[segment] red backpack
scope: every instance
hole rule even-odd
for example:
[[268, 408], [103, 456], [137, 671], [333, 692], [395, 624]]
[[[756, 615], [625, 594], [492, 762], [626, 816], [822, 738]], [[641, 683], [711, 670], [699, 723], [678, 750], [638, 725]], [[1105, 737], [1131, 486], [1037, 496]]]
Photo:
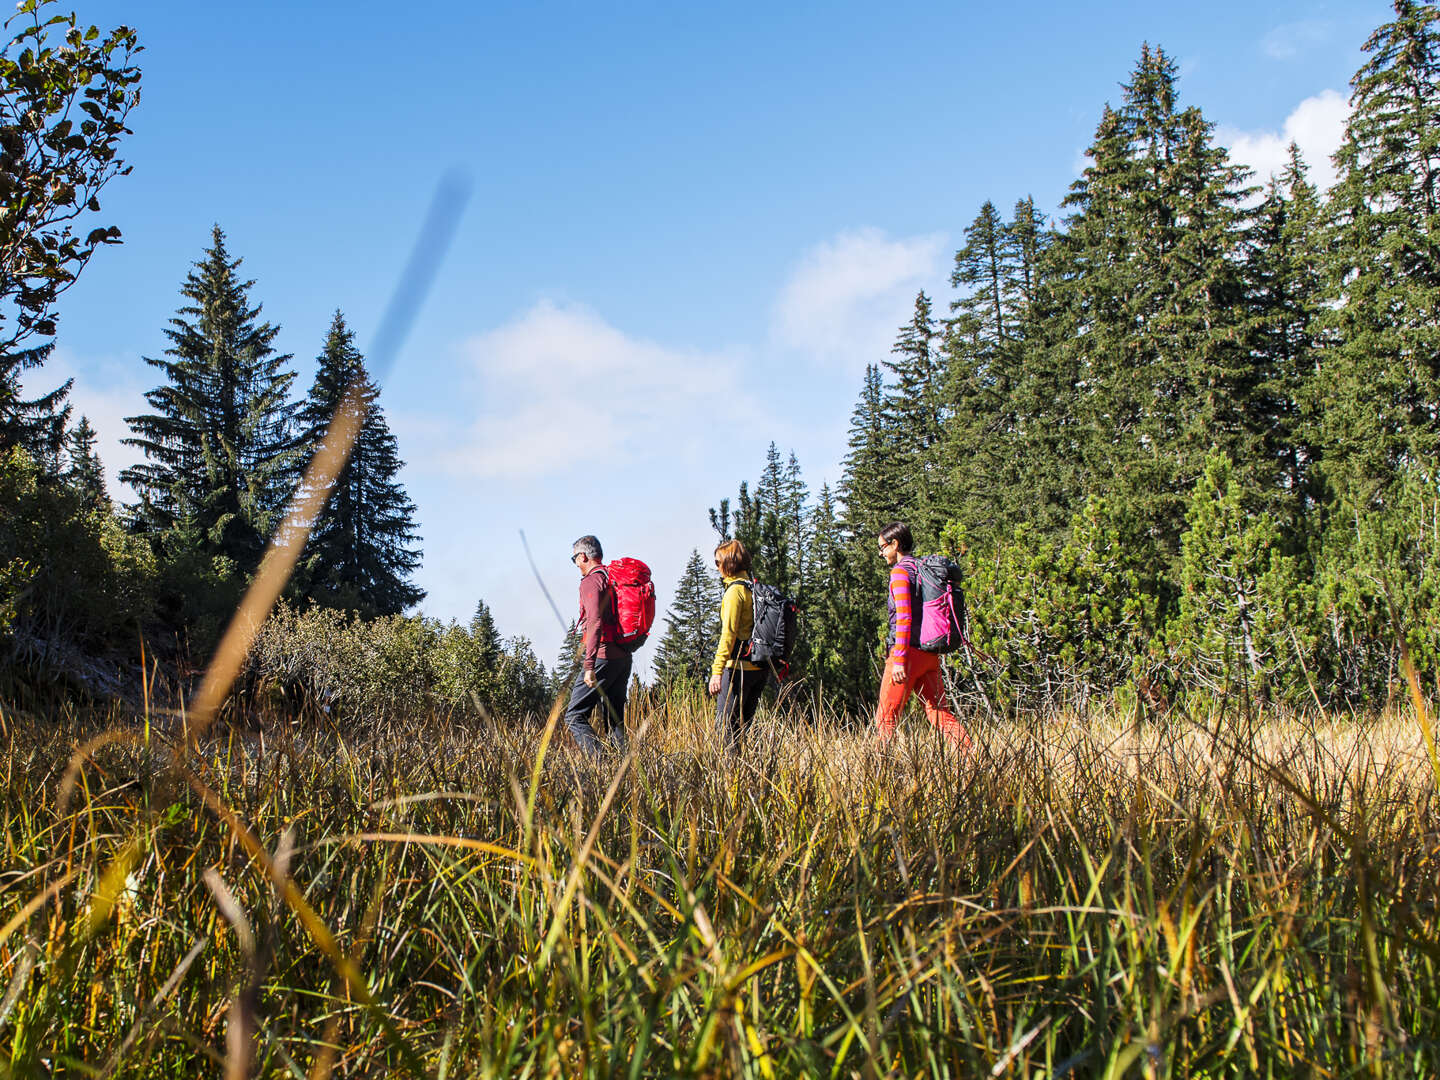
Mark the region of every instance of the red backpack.
[[613, 592], [613, 609], [617, 625], [610, 628], [606, 639], [632, 652], [643, 645], [654, 622], [656, 607], [655, 593], [649, 567], [638, 559], [623, 557], [612, 560], [604, 569]]

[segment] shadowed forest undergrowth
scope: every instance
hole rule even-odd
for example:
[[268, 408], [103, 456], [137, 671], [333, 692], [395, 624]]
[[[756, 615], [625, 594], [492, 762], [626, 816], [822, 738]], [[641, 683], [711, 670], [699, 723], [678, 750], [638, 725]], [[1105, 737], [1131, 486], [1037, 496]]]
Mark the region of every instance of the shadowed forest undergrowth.
[[250, 731], [231, 726], [172, 768], [173, 741], [155, 729], [103, 719], [3, 717], [5, 855], [0, 890], [0, 1051], [13, 1075], [396, 1075], [1279, 1076], [1431, 1076], [1440, 1070], [1436, 782], [1412, 716], [1366, 722], [1217, 716], [1134, 726], [1126, 716], [975, 724], [976, 754], [955, 758], [921, 724], [884, 751], [864, 732], [765, 719], [737, 758], [719, 756], [699, 708], [675, 703], [640, 716], [634, 758], [594, 766], [538, 725], [460, 729], [439, 719], [327, 732], [259, 717]]

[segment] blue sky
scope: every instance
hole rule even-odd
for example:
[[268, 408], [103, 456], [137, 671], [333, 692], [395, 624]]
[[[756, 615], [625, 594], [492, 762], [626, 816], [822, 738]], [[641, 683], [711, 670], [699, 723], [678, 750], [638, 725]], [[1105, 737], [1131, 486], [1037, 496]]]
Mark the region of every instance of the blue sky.
[[1338, 138], [1362, 41], [1391, 11], [1381, 3], [924, 5], [907, 3], [758, 5], [253, 3], [240, 5], [108, 0], [77, 6], [83, 21], [138, 29], [144, 90], [123, 154], [135, 170], [106, 189], [103, 220], [123, 229], [124, 245], [101, 251], [62, 303], [57, 353], [31, 387], [75, 376], [74, 404], [96, 424], [111, 478], [131, 456], [117, 444], [155, 377], [140, 357], [161, 355], [182, 280], [219, 222], [306, 388], [331, 312], [343, 309], [363, 348], [375, 328], [439, 176], [454, 166], [469, 172], [474, 192], [438, 280], [380, 398], [408, 464], [402, 477], [419, 510], [426, 614], [464, 619], [484, 597], [505, 633], [528, 635], [547, 664], [555, 659], [561, 632], [535, 586], [517, 537], [523, 527], [567, 619], [575, 602], [569, 543], [583, 532], [652, 564], [664, 606], [691, 550], [713, 545], [705, 510], [760, 472], [769, 441], [797, 454], [812, 490], [836, 479], [864, 363], [883, 359], [919, 288], [946, 305], [950, 259], [986, 198], [1006, 212], [1026, 194], [1051, 213], [1078, 172], [1104, 103], [1117, 101], [1144, 41], [1164, 47], [1180, 65], [1182, 103], [1200, 105], [1238, 159], [1268, 173], [1295, 137], [1319, 172]]

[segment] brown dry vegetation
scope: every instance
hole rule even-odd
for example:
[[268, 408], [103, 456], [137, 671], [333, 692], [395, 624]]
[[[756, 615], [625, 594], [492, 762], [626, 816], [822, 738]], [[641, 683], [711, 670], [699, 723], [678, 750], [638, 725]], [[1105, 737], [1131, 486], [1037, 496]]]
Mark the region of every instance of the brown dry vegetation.
[[[133, 719], [4, 714], [6, 848], [0, 887], [0, 1057], [16, 1075], [103, 1072], [119, 1075], [424, 1075], [1427, 1076], [1440, 1072], [1436, 780], [1411, 713], [1368, 720], [1219, 714], [1139, 725], [1109, 713], [990, 723], [975, 716], [975, 756], [952, 757], [920, 723], [886, 752], [862, 732], [797, 716], [766, 717], [738, 758], [718, 754], [698, 700], [637, 708], [634, 758], [592, 765], [540, 723], [462, 727], [437, 716], [346, 727], [257, 714], [221, 730], [174, 769], [171, 738]], [[74, 748], [104, 729], [109, 740], [80, 755]]]

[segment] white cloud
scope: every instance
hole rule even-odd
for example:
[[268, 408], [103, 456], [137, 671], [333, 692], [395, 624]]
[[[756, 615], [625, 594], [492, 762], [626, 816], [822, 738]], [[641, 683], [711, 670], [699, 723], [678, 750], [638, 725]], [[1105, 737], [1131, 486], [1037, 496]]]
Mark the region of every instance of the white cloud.
[[777, 344], [809, 355], [813, 361], [855, 370], [888, 354], [899, 327], [910, 319], [915, 295], [922, 287], [934, 292], [943, 277], [944, 237], [939, 234], [893, 239], [879, 229], [867, 228], [846, 232], [809, 250], [792, 272], [774, 307], [772, 335]]
[[431, 406], [386, 409], [407, 465], [406, 487], [418, 506], [425, 558], [416, 582], [430, 591], [422, 610], [443, 617], [467, 618], [479, 596], [489, 603], [504, 634], [526, 634], [546, 664], [553, 662], [561, 635], [520, 548], [517, 531], [524, 528], [540, 572], [567, 620], [574, 615], [576, 575], [568, 560], [573, 537], [594, 531], [610, 555], [629, 554], [650, 563], [659, 594], [660, 615], [653, 642], [636, 659], [646, 667], [659, 643], [673, 591], [693, 547], [707, 554], [715, 539], [705, 511], [761, 470], [770, 439], [786, 454], [794, 447], [813, 487], [844, 434], [843, 420], [856, 388], [845, 378], [817, 379], [809, 365], [859, 364], [886, 357], [899, 327], [909, 319], [915, 291], [945, 282], [943, 237], [891, 238], [873, 229], [834, 236], [798, 259], [777, 298], [766, 341], [674, 346], [628, 333], [591, 308], [545, 299], [461, 343], [462, 378], [447, 378], [448, 395]]
[[1261, 47], [1265, 54], [1274, 59], [1281, 60], [1293, 59], [1325, 41], [1332, 35], [1333, 23], [1314, 19], [1291, 22], [1275, 27], [1262, 38]]
[[124, 418], [150, 411], [143, 395], [148, 387], [133, 376], [134, 369], [143, 366], [134, 359], [82, 360], [62, 346], [57, 347], [44, 365], [27, 373], [23, 381], [25, 392], [38, 395], [54, 389], [68, 379], [74, 380], [68, 400], [72, 407], [72, 426], [84, 414], [97, 432], [96, 450], [105, 466], [106, 482], [111, 498], [122, 503], [134, 497], [128, 487], [121, 487], [118, 477], [120, 470], [143, 459], [139, 450], [120, 444], [132, 434]]
[[1288, 161], [1288, 147], [1292, 142], [1298, 145], [1310, 172], [1310, 180], [1323, 190], [1335, 184], [1336, 175], [1331, 156], [1340, 145], [1350, 108], [1348, 101], [1336, 90], [1326, 90], [1303, 101], [1287, 116], [1281, 131], [1245, 131], [1221, 124], [1216, 131], [1216, 140], [1229, 148], [1232, 160], [1252, 168], [1261, 183], [1283, 170]]
[[674, 348], [631, 337], [585, 307], [543, 300], [501, 328], [476, 335], [462, 347], [478, 378], [479, 394], [475, 419], [452, 447], [439, 454], [440, 463], [457, 473], [515, 479], [553, 475], [575, 467], [579, 461], [606, 461], [613, 465], [660, 453], [698, 452], [704, 424], [721, 389], [742, 399], [738, 353]]

